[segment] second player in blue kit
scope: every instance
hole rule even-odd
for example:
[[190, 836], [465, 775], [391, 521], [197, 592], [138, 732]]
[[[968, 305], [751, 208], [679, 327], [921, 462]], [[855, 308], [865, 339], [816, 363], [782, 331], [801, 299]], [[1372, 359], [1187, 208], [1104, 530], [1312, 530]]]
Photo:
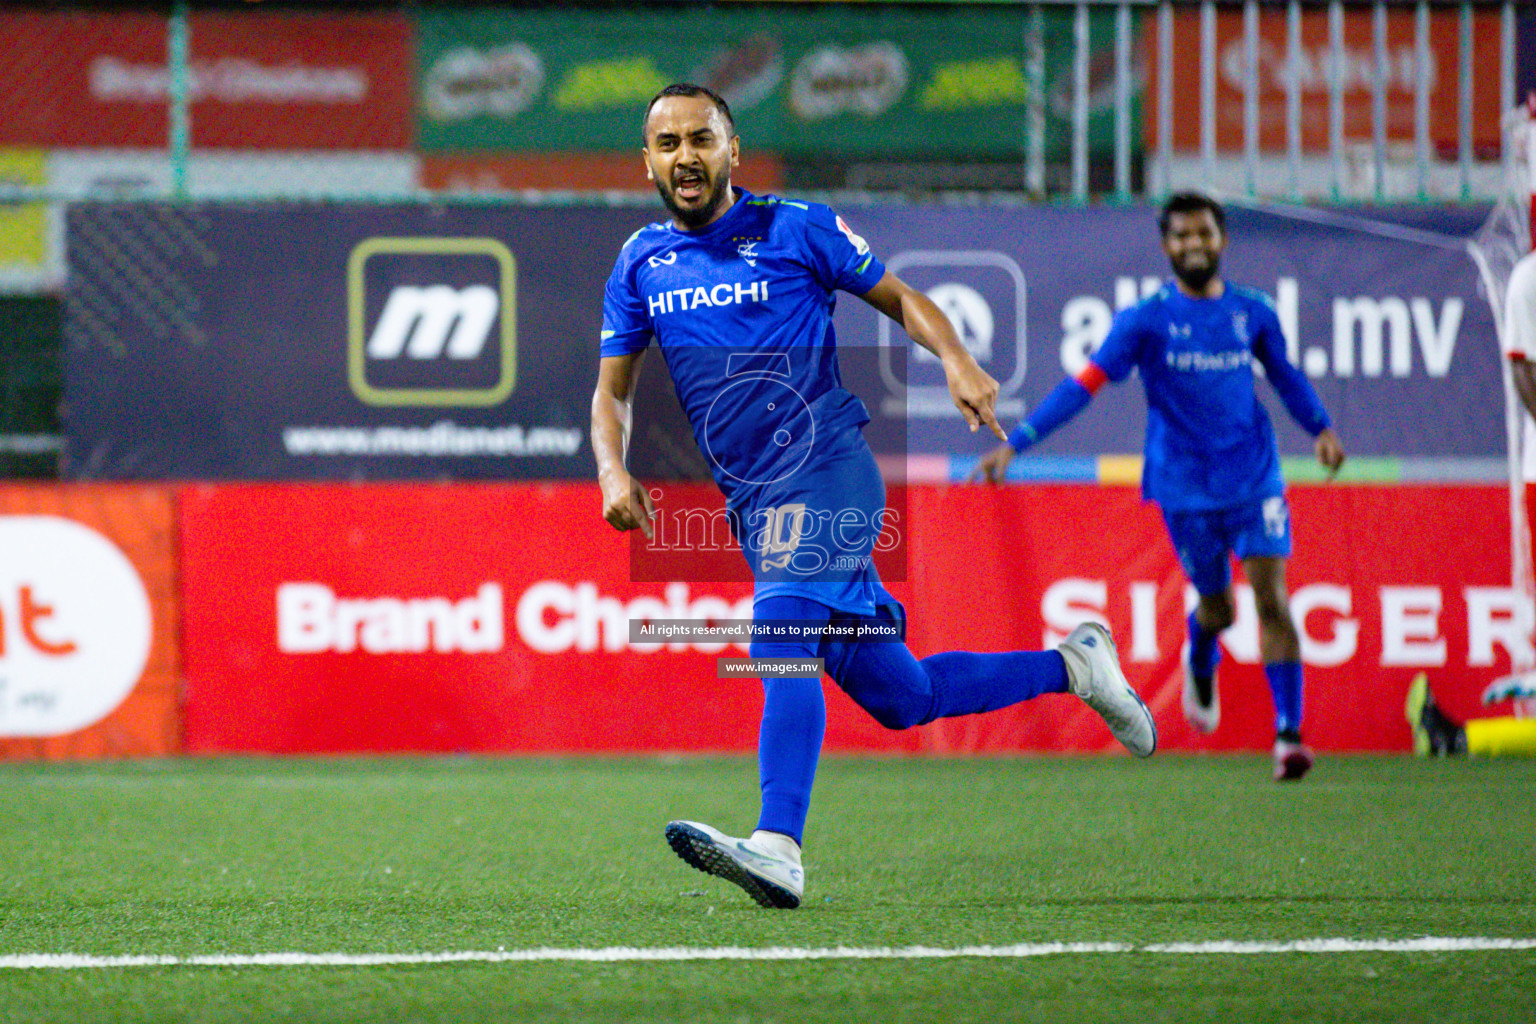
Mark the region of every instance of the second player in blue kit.
[[1333, 474], [1346, 456], [1328, 415], [1307, 379], [1288, 360], [1279, 317], [1265, 294], [1224, 281], [1218, 271], [1226, 242], [1225, 213], [1218, 203], [1198, 193], [1180, 193], [1167, 199], [1158, 222], [1175, 278], [1151, 296], [1117, 315], [1107, 336], [1082, 373], [1062, 380], [1001, 445], [982, 460], [972, 476], [1001, 481], [1013, 456], [1040, 441], [1087, 406], [1101, 386], [1138, 372], [1148, 404], [1142, 483], [1143, 497], [1160, 507], [1179, 561], [1200, 599], [1190, 616], [1182, 706], [1186, 717], [1199, 732], [1213, 732], [1220, 719], [1217, 636], [1236, 619], [1230, 560], [1238, 557], [1252, 587], [1260, 620], [1261, 652], [1275, 708], [1276, 737], [1273, 753], [1276, 780], [1300, 780], [1313, 765], [1313, 754], [1302, 741], [1303, 683], [1299, 637], [1288, 608], [1285, 567], [1293, 543], [1275, 434], [1255, 389], [1255, 366], [1260, 366], [1292, 418], [1315, 439], [1315, 456]]
[[[754, 623], [791, 622], [811, 630], [780, 638], [754, 634], [750, 655], [788, 665], [821, 658], [828, 676], [881, 724], [894, 729], [1001, 708], [1048, 693], [1074, 692], [1103, 717], [1113, 735], [1135, 755], [1149, 756], [1157, 746], [1153, 718], [1120, 671], [1112, 636], [1098, 624], [1081, 625], [1056, 650], [995, 653], [946, 652], [918, 660], [903, 643], [847, 640], [850, 627], [904, 636], [906, 611], [882, 585], [870, 554], [883, 525], [885, 492], [876, 461], [861, 432], [870, 414], [840, 382], [832, 317], [837, 290], [854, 294], [888, 316], [942, 361], [952, 398], [971, 426], [1005, 436], [993, 413], [999, 385], [977, 365], [933, 302], [888, 272], [861, 237], [824, 205], [749, 193], [730, 184], [740, 147], [728, 104], [705, 87], [681, 84], [662, 90], [647, 108], [642, 131], [644, 161], [671, 218], [638, 231], [622, 247], [604, 294], [599, 378], [593, 398], [592, 437], [606, 520], [617, 529], [651, 532], [652, 498], [624, 466], [638, 363], [656, 341], [693, 432], [730, 509], [734, 529], [754, 577]], [[765, 907], [796, 908], [805, 890], [801, 848], [827, 716], [820, 676], [766, 674], [758, 754], [761, 800], [756, 830], [741, 839], [696, 821], [672, 821], [664, 832], [674, 851], [692, 866], [735, 883]]]

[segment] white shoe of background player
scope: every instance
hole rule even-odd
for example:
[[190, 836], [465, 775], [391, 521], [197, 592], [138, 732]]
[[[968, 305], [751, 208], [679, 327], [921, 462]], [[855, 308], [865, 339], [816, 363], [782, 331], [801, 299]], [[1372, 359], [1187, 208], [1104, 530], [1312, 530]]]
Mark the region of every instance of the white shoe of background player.
[[1189, 649], [1186, 647], [1183, 658], [1184, 683], [1181, 698], [1181, 707], [1185, 718], [1199, 733], [1210, 734], [1216, 730], [1220, 719], [1220, 703], [1216, 677], [1213, 673], [1210, 683], [1209, 701], [1202, 704], [1191, 665]]
[[1489, 705], [1510, 699], [1536, 699], [1536, 671], [1507, 675], [1496, 679], [1487, 686], [1481, 696], [1482, 704]]

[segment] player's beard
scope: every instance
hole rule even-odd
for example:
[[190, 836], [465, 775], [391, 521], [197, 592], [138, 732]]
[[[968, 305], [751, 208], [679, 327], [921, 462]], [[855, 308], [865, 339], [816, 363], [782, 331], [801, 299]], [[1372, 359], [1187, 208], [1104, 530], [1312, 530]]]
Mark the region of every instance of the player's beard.
[[1220, 258], [1217, 253], [1208, 253], [1208, 262], [1194, 266], [1189, 266], [1181, 260], [1171, 260], [1172, 269], [1177, 277], [1191, 292], [1202, 293], [1219, 272]]
[[706, 201], [697, 207], [683, 207], [673, 197], [674, 186], [657, 178], [654, 183], [665, 207], [676, 221], [690, 228], [700, 227], [710, 222], [716, 215], [726, 200], [727, 178], [723, 176], [710, 176], [706, 173], [704, 177], [709, 186]]

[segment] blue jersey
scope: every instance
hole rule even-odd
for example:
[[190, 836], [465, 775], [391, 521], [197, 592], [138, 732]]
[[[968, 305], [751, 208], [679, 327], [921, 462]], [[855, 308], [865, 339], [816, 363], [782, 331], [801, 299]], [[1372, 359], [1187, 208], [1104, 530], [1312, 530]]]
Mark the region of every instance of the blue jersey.
[[1117, 315], [1107, 338], [1092, 358], [1110, 380], [1119, 381], [1138, 369], [1148, 402], [1142, 494], [1169, 512], [1224, 509], [1284, 493], [1274, 429], [1256, 393], [1253, 363], [1258, 362], [1295, 420], [1313, 436], [1331, 424], [1309, 381], [1287, 360], [1284, 336], [1273, 306], [1263, 292], [1227, 283], [1219, 299], [1191, 299], [1170, 282], [1154, 295]]
[[[601, 355], [636, 354], [656, 338], [699, 447], [738, 521], [738, 534], [759, 583], [758, 592], [800, 592], [839, 609], [872, 614], [879, 584], [871, 566], [832, 574], [823, 561], [849, 567], [860, 562], [813, 554], [828, 519], [851, 508], [865, 516], [884, 507], [879, 476], [853, 466], [874, 463], [859, 429], [870, 419], [862, 402], [841, 386], [832, 321], [836, 289], [864, 295], [886, 271], [862, 240], [826, 206], [736, 191], [736, 201], [720, 219], [698, 231], [682, 231], [669, 222], [648, 225], [625, 242], [604, 292]], [[865, 547], [862, 540], [842, 553]]]

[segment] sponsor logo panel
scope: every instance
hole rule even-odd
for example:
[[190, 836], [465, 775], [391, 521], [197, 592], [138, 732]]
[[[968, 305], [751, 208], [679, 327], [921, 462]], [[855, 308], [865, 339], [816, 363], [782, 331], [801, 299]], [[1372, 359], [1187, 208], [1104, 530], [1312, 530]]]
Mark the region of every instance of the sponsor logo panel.
[[55, 488], [0, 487], [0, 757], [89, 757], [163, 755], [179, 750], [178, 701], [180, 678], [170, 493], [167, 489], [111, 487]]
[[[934, 10], [845, 11], [807, 3], [765, 13], [745, 10], [522, 11], [514, 20], [489, 12], [426, 13], [419, 19], [418, 142], [423, 152], [552, 151], [613, 151], [634, 135], [633, 112], [669, 81], [690, 80], [712, 87], [728, 100], [750, 142], [764, 150], [933, 159], [947, 152], [1005, 158], [1022, 156], [1030, 126], [1025, 123], [1028, 79], [1023, 46], [1025, 15], [1018, 7], [975, 5], [961, 21]], [[1112, 11], [1094, 12], [1090, 147], [1107, 154], [1113, 146], [1109, 109], [1112, 104]], [[1042, 68], [1053, 114], [1071, 87], [1072, 12], [1047, 8], [1041, 16]], [[1069, 109], [1042, 124], [1047, 153], [1064, 153], [1069, 141]], [[1138, 66], [1133, 76], [1133, 104], [1143, 77]]]
[[[571, 324], [594, 310], [612, 255], [597, 255], [591, 237], [611, 239], [614, 252], [630, 224], [608, 211], [356, 206], [326, 208], [122, 203], [72, 206], [67, 220], [71, 275], [65, 302], [65, 400], [75, 410], [63, 472], [70, 476], [202, 479], [464, 479], [585, 476], [592, 465], [585, 451], [595, 353], [574, 343]], [[152, 418], [113, 397], [128, 391], [156, 393], [161, 404]], [[540, 302], [520, 302], [525, 286]]]
[[[407, 18], [381, 12], [296, 18], [268, 12], [210, 13], [192, 14], [188, 84], [194, 145], [211, 148], [303, 150], [324, 149], [403, 150], [411, 148], [411, 25]], [[0, 13], [0, 93], [8, 99], [7, 116], [0, 125], [0, 144], [52, 147], [101, 146], [165, 147], [166, 105], [172, 83], [166, 60], [167, 20], [156, 13]]]
[[136, 570], [120, 550], [93, 529], [56, 516], [8, 516], [0, 519], [0, 658], [5, 666], [0, 678], [0, 736], [52, 736], [72, 732], [97, 722], [117, 707], [138, 680], [147, 661], [153, 628], [147, 592]]
[[354, 247], [348, 262], [348, 382], [354, 394], [367, 405], [480, 407], [500, 405], [515, 389], [517, 364], [517, 263], [510, 249], [493, 238], [369, 238]]
[[[1309, 377], [1354, 454], [1384, 457], [1502, 461], [1504, 444], [1503, 416], [1485, 389], [1499, 374], [1496, 348], [1474, 340], [1495, 336], [1491, 312], [1462, 247], [1441, 245], [1443, 238], [1474, 233], [1483, 214], [1436, 209], [1428, 222], [1343, 220], [1317, 223], [1305, 218], [1233, 208], [1229, 213], [1230, 246], [1222, 263], [1226, 280], [1270, 295], [1291, 361]], [[1156, 209], [947, 211], [942, 219], [886, 205], [858, 211], [858, 226], [888, 267], [935, 300], [984, 369], [1000, 382], [999, 415], [1006, 430], [1049, 394], [1062, 377], [1079, 373], [1107, 336], [1117, 313], [1157, 293], [1170, 278], [1166, 259], [1156, 247]], [[842, 302], [835, 313], [840, 351], [864, 345], [878, 348], [882, 362], [873, 382], [846, 375], [880, 422], [899, 423], [913, 453], [979, 457], [986, 442], [966, 430], [947, 393], [941, 367], [864, 304]], [[1140, 452], [1146, 421], [1146, 402], [1134, 377], [1098, 393], [1092, 406], [1027, 459]], [[1283, 455], [1311, 455], [1311, 440], [1290, 419], [1267, 381], [1258, 381], [1257, 390], [1275, 427]], [[993, 253], [1013, 264], [981, 265], [984, 255]], [[1442, 415], [1426, 419], [1410, 410], [1438, 408]], [[950, 248], [958, 237], [968, 238], [969, 251]]]
[[[1254, 77], [1257, 83], [1258, 145], [1266, 151], [1285, 152], [1287, 88], [1293, 77], [1299, 94], [1301, 146], [1309, 152], [1328, 149], [1330, 88], [1336, 81], [1344, 98], [1344, 137], [1370, 139], [1372, 131], [1373, 90], [1378, 66], [1376, 32], [1372, 8], [1362, 6], [1343, 9], [1341, 53], [1334, 56], [1327, 9], [1302, 7], [1294, 68], [1288, 63], [1287, 20], [1280, 11], [1259, 18]], [[1462, 32], [1457, 9], [1445, 7], [1428, 10], [1428, 34], [1422, 58], [1416, 40], [1416, 13], [1413, 6], [1384, 5], [1382, 26], [1383, 128], [1388, 142], [1411, 143], [1415, 136], [1417, 88], [1421, 77], [1425, 85], [1429, 137], [1452, 149], [1458, 136], [1460, 98], [1458, 76]], [[1216, 13], [1215, 124], [1217, 146], [1237, 152], [1243, 147], [1244, 85], [1248, 72], [1243, 11], [1233, 7]], [[1190, 8], [1174, 15], [1173, 95], [1183, 97], [1200, 96], [1200, 12]], [[1497, 146], [1501, 113], [1497, 73], [1473, 76], [1471, 99], [1472, 137], [1477, 144]], [[1468, 9], [1473, 68], [1499, 66], [1499, 15], [1496, 7]], [[1200, 147], [1200, 119], [1176, 112], [1171, 126], [1173, 146], [1192, 150]], [[1157, 132], [1154, 105], [1149, 104], [1144, 136], [1150, 147]], [[1157, 90], [1155, 60], [1147, 65], [1148, 92]]]
[[[318, 487], [238, 486], [188, 490], [184, 507], [189, 674], [199, 681], [188, 707], [188, 746], [194, 750], [644, 750], [677, 745], [735, 749], [751, 741], [755, 681], [724, 696], [725, 718], [708, 714], [722, 696], [712, 685], [713, 663], [695, 659], [725, 646], [702, 640], [632, 641], [630, 620], [750, 618], [750, 587], [742, 584], [631, 583], [626, 576], [626, 542], [602, 520], [597, 489], [585, 485]], [[280, 547], [263, 540], [281, 521], [286, 540]]]
[[[958, 338], [984, 370], [999, 381], [998, 416], [1019, 416], [1025, 407], [1018, 396], [1028, 368], [1028, 282], [1016, 259], [1002, 251], [915, 250], [898, 252], [887, 263], [888, 270], [926, 292], [952, 324]], [[959, 418], [938, 359], [921, 347], [912, 345], [888, 319], [881, 316], [877, 327], [881, 376], [887, 392], [881, 408], [888, 415], [906, 414], [918, 418]]]

